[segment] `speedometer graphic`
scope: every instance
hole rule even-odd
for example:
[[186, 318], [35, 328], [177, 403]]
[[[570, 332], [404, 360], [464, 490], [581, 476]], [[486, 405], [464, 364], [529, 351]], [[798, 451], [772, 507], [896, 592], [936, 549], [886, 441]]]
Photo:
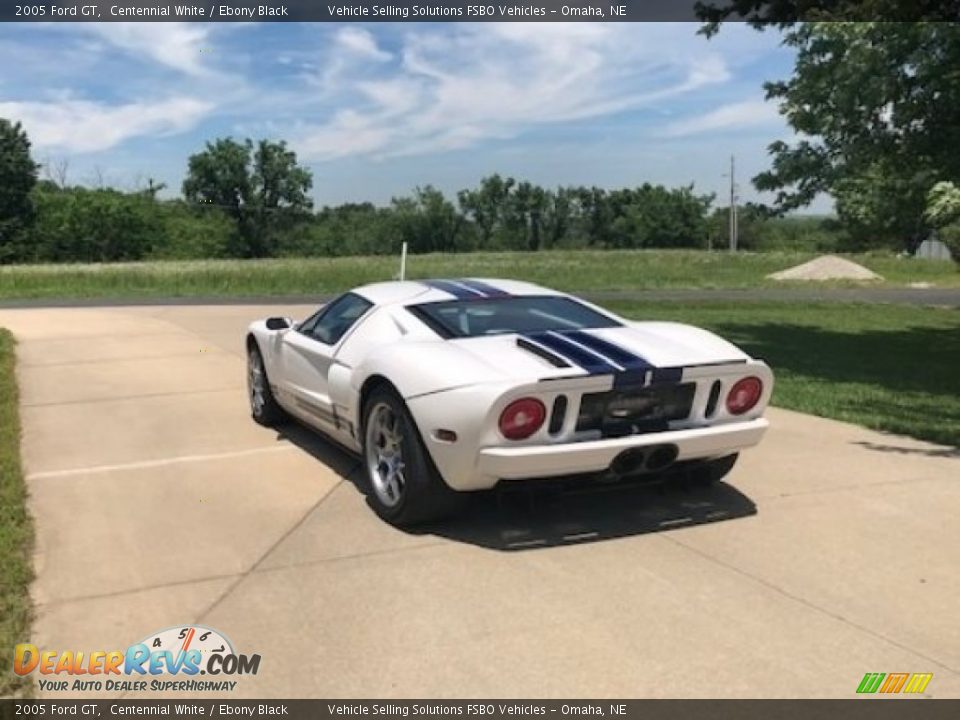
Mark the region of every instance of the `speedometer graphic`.
[[187, 625], [171, 627], [149, 635], [141, 641], [153, 652], [166, 650], [172, 652], [174, 656], [193, 650], [200, 652], [202, 660], [198, 665], [204, 667], [210, 656], [215, 654], [234, 655], [233, 643], [217, 630], [201, 625]]

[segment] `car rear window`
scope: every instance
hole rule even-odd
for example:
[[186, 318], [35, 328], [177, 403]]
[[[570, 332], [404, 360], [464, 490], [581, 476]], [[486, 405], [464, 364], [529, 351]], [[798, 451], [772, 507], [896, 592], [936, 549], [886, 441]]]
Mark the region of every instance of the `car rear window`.
[[444, 301], [408, 306], [409, 310], [443, 338], [461, 338], [514, 333], [532, 333], [548, 331], [618, 327], [620, 323], [570, 298], [553, 296], [522, 296], [516, 297]]

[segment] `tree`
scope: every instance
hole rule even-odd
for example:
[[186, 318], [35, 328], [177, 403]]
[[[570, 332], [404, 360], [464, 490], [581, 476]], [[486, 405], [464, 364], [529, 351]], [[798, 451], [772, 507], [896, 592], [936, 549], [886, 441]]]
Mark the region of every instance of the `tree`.
[[297, 164], [295, 152], [287, 149], [285, 142], [258, 141], [255, 151], [253, 142], [247, 138], [242, 144], [228, 137], [207, 144], [205, 150], [188, 158], [188, 175], [183, 184], [183, 193], [188, 201], [220, 208], [235, 220], [237, 227], [237, 254], [248, 257], [269, 256], [275, 248], [277, 233], [289, 228], [290, 223], [302, 220], [302, 214], [313, 206], [307, 194], [312, 186], [312, 173]]
[[614, 217], [611, 227], [611, 242], [614, 247], [625, 248], [666, 247], [701, 247], [705, 245], [708, 229], [706, 213], [714, 197], [694, 195], [692, 186], [672, 190], [647, 183], [637, 188], [620, 190], [609, 193], [609, 201]]
[[558, 187], [556, 191], [546, 191], [545, 196], [545, 205], [543, 217], [544, 239], [544, 245], [548, 248], [554, 248], [561, 244], [569, 236], [574, 216], [574, 192], [569, 188]]
[[451, 252], [461, 249], [458, 244], [460, 233], [465, 219], [440, 191], [429, 185], [423, 188], [416, 188], [413, 198], [394, 198], [392, 202], [393, 216], [400, 242], [407, 242], [410, 252], [418, 253], [435, 252]]
[[541, 248], [543, 237], [543, 220], [547, 207], [547, 192], [541, 187], [525, 180], [516, 184], [503, 203], [502, 214], [502, 231], [501, 244], [507, 248], [535, 251]]
[[464, 190], [457, 194], [461, 212], [475, 222], [480, 232], [480, 246], [485, 249], [490, 249], [495, 231], [501, 227], [507, 213], [507, 204], [512, 190], [516, 183], [513, 178], [504, 179], [498, 174], [482, 179], [478, 190]]
[[613, 220], [606, 191], [596, 187], [587, 188], [578, 186], [573, 192], [577, 204], [582, 236], [589, 247], [604, 247], [609, 243], [610, 229]]
[[165, 244], [167, 230], [157, 203], [139, 193], [125, 194], [112, 189], [58, 188], [51, 183], [46, 183], [33, 194], [37, 209], [37, 219], [30, 232], [32, 239], [28, 250], [20, 259], [30, 261], [104, 262], [141, 260]]
[[31, 192], [36, 183], [38, 167], [30, 157], [30, 143], [26, 133], [19, 122], [14, 124], [0, 117], [0, 263], [18, 260], [23, 251], [18, 246], [24, 232], [31, 224], [34, 217]]
[[771, 145], [772, 168], [753, 179], [758, 190], [776, 192], [776, 210], [784, 212], [808, 205], [819, 193], [830, 193], [836, 198], [839, 217], [860, 242], [915, 245], [927, 231], [924, 214], [927, 193], [936, 181], [960, 179], [960, 123], [956, 123], [956, 108], [960, 106], [960, 26], [942, 23], [815, 23], [796, 24], [785, 34], [785, 43], [798, 51], [793, 78], [766, 84], [767, 97], [780, 103], [780, 111], [801, 138], [792, 145], [780, 141]]
[[929, 191], [926, 218], [937, 231], [939, 238], [949, 247], [956, 262], [960, 263], [960, 187], [950, 182], [939, 182]]
[[702, 31], [709, 36], [718, 31], [720, 22], [732, 19], [744, 20], [757, 28], [774, 27], [784, 29], [802, 21], [859, 21], [911, 22], [918, 21], [960, 21], [960, 11], [956, 4], [939, 0], [728, 0], [724, 2], [695, 2], [695, 10], [699, 19], [706, 23]]

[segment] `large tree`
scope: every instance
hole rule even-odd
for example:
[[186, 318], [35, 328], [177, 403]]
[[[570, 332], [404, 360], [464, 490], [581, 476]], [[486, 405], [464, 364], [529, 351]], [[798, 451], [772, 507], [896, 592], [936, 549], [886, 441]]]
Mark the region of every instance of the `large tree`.
[[38, 166], [32, 161], [30, 154], [30, 143], [26, 133], [19, 122], [13, 123], [0, 117], [0, 262], [10, 262], [19, 259], [18, 243], [33, 219], [33, 207], [31, 199], [31, 192], [36, 183]]
[[238, 254], [253, 257], [262, 257], [272, 253], [276, 233], [311, 208], [312, 202], [307, 194], [312, 186], [312, 176], [309, 170], [298, 166], [295, 153], [287, 148], [285, 142], [259, 141], [256, 146], [248, 139], [241, 143], [228, 137], [207, 143], [205, 150], [189, 157], [188, 174], [183, 184], [183, 193], [188, 201], [220, 208], [235, 219], [238, 230]]
[[779, 102], [780, 110], [799, 137], [794, 143], [779, 141], [770, 146], [772, 168], [753, 179], [757, 189], [775, 192], [777, 210], [786, 211], [807, 205], [820, 193], [829, 193], [836, 199], [838, 213], [854, 237], [870, 243], [884, 242], [915, 244], [928, 231], [923, 216], [928, 191], [936, 182], [960, 179], [960, 124], [956, 110], [960, 105], [960, 26], [946, 23], [810, 22], [789, 26], [784, 42], [797, 50], [794, 74], [789, 80], [766, 83], [767, 98]]

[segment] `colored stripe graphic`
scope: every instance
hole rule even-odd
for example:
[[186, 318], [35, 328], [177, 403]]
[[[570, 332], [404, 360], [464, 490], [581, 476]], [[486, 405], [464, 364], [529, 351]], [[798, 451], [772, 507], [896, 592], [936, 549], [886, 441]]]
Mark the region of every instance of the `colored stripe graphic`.
[[911, 677], [903, 691], [905, 693], [923, 693], [928, 684], [933, 677], [933, 673], [914, 673]]
[[885, 673], [866, 673], [856, 691], [859, 694], [871, 694], [877, 692], [878, 689], [885, 676]]
[[857, 694], [872, 694], [878, 692], [884, 694], [896, 694], [902, 692], [906, 694], [916, 694], [923, 693], [933, 676], [933, 673], [904, 673], [866, 673], [857, 689]]
[[502, 290], [482, 281], [469, 279], [458, 279], [456, 283], [481, 292], [487, 297], [510, 297], [510, 293]]
[[546, 347], [566, 359], [579, 366], [591, 374], [613, 374], [623, 369], [594, 353], [587, 351], [580, 346], [558, 334], [550, 332], [527, 333], [524, 337]]
[[883, 684], [880, 689], [880, 693], [899, 693], [906, 682], [910, 673], [890, 673]]

